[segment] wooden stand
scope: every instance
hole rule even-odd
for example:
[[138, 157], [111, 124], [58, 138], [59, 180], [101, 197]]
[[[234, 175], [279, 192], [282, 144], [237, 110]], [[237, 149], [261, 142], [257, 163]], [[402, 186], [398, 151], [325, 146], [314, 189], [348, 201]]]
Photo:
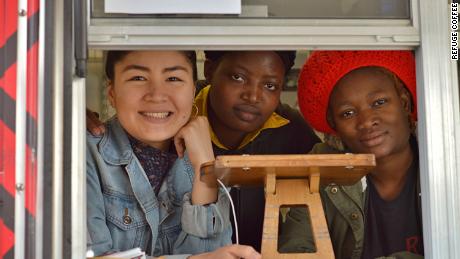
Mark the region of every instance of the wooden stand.
[[[283, 179], [274, 181], [275, 175], [269, 173], [267, 183], [266, 200], [262, 242], [262, 253], [264, 258], [334, 258], [334, 255], [324, 214], [320, 197], [318, 190], [319, 184], [319, 175], [311, 176], [310, 181], [307, 179]], [[303, 205], [308, 206], [315, 244], [317, 249], [317, 253], [297, 253], [281, 254], [277, 251], [279, 215], [280, 205]], [[316, 187], [311, 186], [314, 182], [318, 183]]]
[[[215, 175], [228, 186], [245, 185], [265, 185], [266, 199], [262, 241], [262, 258], [288, 258], [292, 259], [299, 258], [335, 258], [322, 205], [319, 192], [320, 185], [326, 185], [330, 183], [335, 183], [341, 185], [353, 185], [369, 172], [371, 168], [375, 166], [375, 159], [373, 155], [363, 155], [342, 154], [338, 155], [265, 155], [221, 156], [217, 158], [215, 162], [206, 166], [202, 173], [202, 177], [211, 174]], [[278, 243], [279, 210], [281, 205], [302, 205], [308, 207], [316, 248], [316, 253], [279, 253], [277, 249]]]

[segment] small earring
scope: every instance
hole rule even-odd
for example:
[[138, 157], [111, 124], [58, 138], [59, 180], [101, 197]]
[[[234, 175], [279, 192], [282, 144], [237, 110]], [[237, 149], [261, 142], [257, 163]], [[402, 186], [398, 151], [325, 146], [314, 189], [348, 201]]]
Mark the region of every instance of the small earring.
[[191, 118], [196, 118], [198, 115], [199, 111], [197, 105], [194, 103], [193, 102], [192, 109]]

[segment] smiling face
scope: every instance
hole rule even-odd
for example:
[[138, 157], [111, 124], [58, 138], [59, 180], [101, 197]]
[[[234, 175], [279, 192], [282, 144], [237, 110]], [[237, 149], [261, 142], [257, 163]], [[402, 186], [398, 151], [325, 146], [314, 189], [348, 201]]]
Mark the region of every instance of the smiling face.
[[174, 51], [134, 51], [127, 54], [114, 65], [114, 78], [109, 82], [108, 97], [111, 104], [115, 109], [121, 125], [133, 137], [145, 143], [163, 150], [165, 142], [169, 141], [189, 119], [194, 97], [194, 89], [193, 71], [191, 63], [182, 52]]
[[271, 115], [279, 104], [280, 95], [284, 81], [285, 71], [284, 64], [281, 58], [274, 51], [242, 51], [240, 52], [230, 52], [221, 57], [220, 60], [211, 63], [207, 62], [205, 65], [205, 74], [207, 79], [212, 85], [209, 96], [210, 106], [210, 121], [214, 130], [222, 129], [246, 134], [259, 129]]
[[371, 67], [367, 67], [352, 71], [340, 80], [335, 87], [329, 99], [329, 108], [330, 118], [338, 135], [351, 151], [357, 153], [374, 153], [377, 159], [402, 152], [409, 148], [410, 127], [408, 117], [410, 108], [410, 98], [408, 93], [405, 89], [399, 93], [396, 90], [394, 80], [384, 73]]

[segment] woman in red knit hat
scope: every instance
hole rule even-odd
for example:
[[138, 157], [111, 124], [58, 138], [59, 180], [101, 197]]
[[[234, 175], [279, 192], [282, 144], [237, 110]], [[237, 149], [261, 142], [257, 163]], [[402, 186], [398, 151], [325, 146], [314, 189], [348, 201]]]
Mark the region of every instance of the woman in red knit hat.
[[[326, 143], [318, 144], [313, 149], [312, 153], [333, 153], [346, 152], [375, 154], [377, 167], [365, 178], [353, 186], [340, 186], [332, 184], [321, 189], [321, 193], [330, 234], [336, 258], [379, 258], [389, 256], [393, 258], [423, 258], [423, 244], [421, 215], [418, 152], [417, 142], [414, 136], [416, 109], [415, 61], [411, 51], [319, 51], [313, 53], [304, 66], [299, 79], [299, 105], [306, 120], [317, 130], [337, 136], [343, 143], [344, 150], [340, 150]], [[297, 233], [300, 225], [309, 224], [305, 213], [296, 209], [291, 209], [282, 230], [289, 241], [279, 245], [281, 251], [309, 251], [308, 240]]]

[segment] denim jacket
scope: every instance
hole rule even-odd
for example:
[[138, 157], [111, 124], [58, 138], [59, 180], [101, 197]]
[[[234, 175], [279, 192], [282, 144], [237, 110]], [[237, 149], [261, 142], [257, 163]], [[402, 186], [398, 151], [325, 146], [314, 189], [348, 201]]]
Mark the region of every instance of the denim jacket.
[[231, 243], [231, 226], [229, 220], [229, 202], [223, 191], [219, 191], [218, 202], [204, 206], [191, 204], [191, 192], [194, 175], [194, 171], [187, 156], [177, 159], [163, 181], [157, 196], [149, 182], [145, 173], [133, 152], [126, 134], [115, 117], [106, 124], [106, 132], [103, 136], [97, 137], [87, 133], [87, 210], [88, 246], [97, 255], [139, 247], [148, 254], [156, 256], [176, 254], [166, 258], [184, 258], [188, 255], [211, 251], [217, 248]]

